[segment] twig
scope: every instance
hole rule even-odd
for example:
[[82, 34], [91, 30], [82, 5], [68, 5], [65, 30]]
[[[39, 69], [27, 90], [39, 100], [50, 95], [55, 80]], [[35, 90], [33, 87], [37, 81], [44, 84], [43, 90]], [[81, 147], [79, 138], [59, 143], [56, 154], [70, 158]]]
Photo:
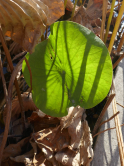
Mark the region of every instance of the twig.
[[[112, 127], [114, 128], [109, 128], [103, 131], [96, 133], [98, 134], [93, 135], [93, 138], [98, 135], [105, 132], [106, 131], [113, 129], [116, 129], [116, 127]], [[123, 124], [120, 126], [124, 126], [124, 124]]]
[[108, 20], [107, 25], [106, 32], [104, 40], [104, 43], [106, 43], [107, 38], [110, 26], [113, 14], [114, 9], [114, 5], [116, 0], [113, 0], [111, 5], [111, 9]]
[[74, 16], [76, 4], [77, 4], [77, 0], [75, 0], [74, 7], [72, 11], [71, 20], [72, 21]]
[[124, 106], [117, 102], [115, 103], [118, 104], [120, 106], [124, 108]]
[[122, 5], [119, 12], [118, 17], [117, 17], [114, 29], [112, 35], [108, 49], [110, 53], [111, 53], [111, 52], [114, 42], [116, 36], [120, 23], [124, 10], [124, 0], [123, 0]]
[[108, 0], [104, 0], [103, 2], [102, 15], [102, 22], [100, 35], [100, 39], [103, 40], [104, 40], [104, 32], [105, 26], [106, 16], [107, 10]]
[[100, 126], [106, 123], [107, 122], [109, 122], [111, 120], [121, 112], [118, 111], [117, 113], [112, 116], [107, 120], [102, 122], [100, 125]]
[[30, 86], [31, 88], [30, 93], [32, 90], [32, 74], [30, 66], [28, 61], [25, 57], [25, 61], [29, 71], [30, 75]]
[[124, 57], [124, 54], [122, 54], [118, 60], [113, 64], [113, 70], [115, 68]]
[[0, 166], [1, 166], [2, 157], [5, 145], [6, 145], [7, 138], [9, 129], [10, 122], [11, 116], [11, 111], [12, 101], [11, 103], [12, 97], [12, 93], [13, 85], [15, 78], [17, 74], [21, 69], [22, 65], [22, 61], [25, 59], [23, 57], [16, 66], [11, 76], [9, 84], [8, 93], [8, 102], [6, 104], [7, 112], [6, 119], [7, 119], [6, 121], [4, 133], [2, 141], [0, 148]]
[[121, 50], [122, 46], [124, 42], [124, 32], [120, 40], [120, 42], [117, 49], [117, 53], [119, 53]]
[[[9, 51], [6, 45], [5, 41], [1, 27], [0, 25], [0, 36], [1, 42], [5, 52], [7, 59], [11, 72], [12, 73], [14, 69], [11, 58]], [[21, 110], [21, 114], [22, 118], [23, 126], [25, 129], [25, 120], [24, 109], [22, 100], [21, 95], [21, 94], [18, 83], [17, 79], [15, 77], [15, 79], [14, 83], [16, 88], [19, 101]]]
[[2, 79], [3, 86], [4, 90], [4, 95], [6, 100], [6, 104], [8, 101], [8, 93], [6, 85], [5, 77], [4, 76], [2, 63], [1, 58], [1, 48], [0, 50], [0, 71]]
[[[108, 12], [107, 13], [111, 11], [111, 9], [110, 9], [106, 11]], [[119, 5], [121, 5], [122, 3], [123, 2], [119, 2]], [[118, 5], [118, 4], [114, 6], [115, 9]], [[112, 2], [113, 2], [113, 1], [112, 0]], [[115, 3], [114, 2], [114, 4], [115, 4]]]
[[108, 99], [99, 117], [96, 123], [92, 132], [92, 133], [94, 136], [97, 131], [100, 125], [102, 119], [108, 107], [112, 101], [115, 95], [116, 94], [111, 94]]

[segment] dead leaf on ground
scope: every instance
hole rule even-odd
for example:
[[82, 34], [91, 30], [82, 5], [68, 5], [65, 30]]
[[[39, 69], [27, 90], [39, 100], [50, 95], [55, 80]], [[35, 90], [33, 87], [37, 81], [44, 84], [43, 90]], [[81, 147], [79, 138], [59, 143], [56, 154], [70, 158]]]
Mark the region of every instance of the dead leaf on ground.
[[64, 4], [63, 0], [36, 0], [28, 1], [30, 0], [12, 0], [14, 1], [6, 0], [1, 0], [0, 3], [0, 21], [3, 31], [5, 35], [11, 37], [14, 41], [18, 43], [26, 50], [31, 53], [38, 42], [40, 38], [43, 34], [45, 30], [46, 26], [50, 25], [57, 20], [63, 15], [64, 15]]
[[49, 116], [45, 114], [41, 111], [40, 110], [36, 110], [36, 112], [35, 110], [29, 118], [28, 117], [28, 122], [30, 122], [33, 126], [35, 132], [39, 131], [43, 129], [49, 128], [50, 127], [54, 127], [60, 123], [58, 122], [60, 122], [58, 118]]
[[75, 14], [73, 18], [73, 21], [78, 23], [86, 27], [92, 31], [92, 33], [93, 31], [94, 33], [93, 28], [91, 25], [91, 19], [87, 13], [86, 14], [86, 9], [82, 6], [81, 6], [77, 9], [77, 13], [76, 11]]
[[22, 139], [21, 141], [15, 144], [11, 144], [7, 146], [4, 150], [2, 160], [3, 161], [10, 157], [15, 157], [21, 154], [22, 150], [22, 146], [23, 148], [27, 143], [29, 141], [29, 137]]
[[[21, 95], [24, 108], [25, 112], [26, 111], [30, 110], [33, 111], [37, 110], [37, 108], [34, 103], [32, 99], [32, 95], [31, 92], [29, 96], [27, 95], [30, 93], [27, 92], [26, 92], [22, 94]], [[14, 97], [16, 98], [12, 101], [12, 110], [11, 119], [12, 121], [16, 120], [19, 116], [21, 112], [21, 110], [19, 102], [18, 97]], [[6, 115], [7, 111], [6, 106], [3, 113], [3, 118], [5, 124], [6, 119]]]

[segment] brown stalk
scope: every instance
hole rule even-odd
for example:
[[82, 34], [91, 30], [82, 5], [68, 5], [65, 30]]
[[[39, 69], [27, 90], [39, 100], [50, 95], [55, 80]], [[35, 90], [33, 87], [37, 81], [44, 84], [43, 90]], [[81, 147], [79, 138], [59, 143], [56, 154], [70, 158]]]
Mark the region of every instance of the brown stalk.
[[25, 57], [25, 61], [29, 71], [30, 75], [30, 88], [31, 86], [30, 93], [32, 90], [32, 74], [30, 66], [28, 61]]
[[0, 71], [2, 79], [3, 86], [4, 90], [4, 94], [6, 102], [7, 104], [8, 100], [8, 93], [6, 85], [5, 77], [4, 76], [2, 63], [1, 58], [1, 49], [0, 51]]
[[120, 40], [120, 42], [117, 49], [117, 53], [119, 53], [121, 50], [122, 46], [124, 42], [124, 32]]
[[[120, 156], [121, 166], [124, 166], [124, 149], [123, 138], [121, 129], [120, 124], [119, 117], [117, 116], [114, 117], [115, 121], [116, 131], [118, 143], [119, 152]], [[117, 112], [116, 98], [114, 97], [113, 102], [112, 100], [113, 112], [115, 115]], [[114, 92], [114, 88], [115, 90], [114, 85], [114, 81], [111, 89], [112, 92]]]
[[100, 125], [102, 119], [108, 107], [112, 101], [115, 95], [116, 94], [111, 94], [108, 99], [99, 117], [96, 123], [92, 132], [92, 133], [94, 136], [97, 131]]
[[117, 104], [122, 107], [124, 108], [124, 106], [117, 102], [116, 104]]
[[0, 166], [1, 166], [2, 157], [3, 153], [6, 143], [9, 129], [10, 122], [11, 116], [11, 111], [12, 101], [11, 103], [12, 99], [12, 94], [13, 84], [16, 76], [19, 71], [21, 70], [22, 62], [24, 59], [23, 57], [16, 66], [11, 76], [9, 84], [8, 93], [8, 102], [6, 104], [7, 112], [6, 119], [7, 119], [6, 121], [5, 128], [2, 141], [0, 148]]
[[[103, 131], [96, 133], [98, 134], [93, 135], [93, 138], [98, 135], [105, 132], [106, 131], [113, 129], [116, 129], [116, 127], [112, 127], [114, 128], [109, 128]], [[120, 126], [124, 126], [124, 124], [123, 124]]]
[[122, 54], [118, 60], [113, 64], [113, 70], [115, 68], [124, 57], [124, 54]]
[[[0, 37], [2, 45], [4, 49], [7, 60], [10, 68], [11, 72], [12, 73], [14, 69], [10, 54], [5, 42], [4, 36], [2, 30], [0, 26]], [[21, 94], [18, 83], [17, 79], [15, 78], [14, 84], [15, 84], [16, 89], [19, 101], [21, 110], [21, 114], [22, 118], [23, 126], [25, 129], [25, 122], [24, 109], [22, 100], [21, 95]]]
[[100, 126], [106, 123], [107, 122], [109, 122], [111, 120], [120, 113], [119, 111], [107, 120], [102, 122], [100, 125]]
[[104, 32], [105, 26], [106, 16], [107, 10], [108, 0], [104, 0], [103, 3], [102, 16], [102, 22], [100, 36], [100, 38], [103, 42], [104, 38]]

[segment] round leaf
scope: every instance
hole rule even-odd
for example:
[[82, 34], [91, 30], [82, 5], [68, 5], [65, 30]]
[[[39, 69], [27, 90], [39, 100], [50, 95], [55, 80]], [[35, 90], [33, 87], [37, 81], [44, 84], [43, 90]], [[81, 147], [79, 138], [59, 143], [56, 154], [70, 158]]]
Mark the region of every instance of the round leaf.
[[[88, 108], [92, 108], [103, 100], [106, 96], [109, 91], [111, 85], [112, 79], [112, 65], [110, 56], [108, 50], [104, 44], [96, 35], [86, 28], [74, 22], [67, 21], [63, 21], [54, 23], [51, 27], [51, 33], [48, 39], [43, 42], [39, 44], [35, 47], [35, 52], [30, 55], [29, 52], [26, 56], [29, 62], [31, 68], [32, 74], [32, 85], [33, 89], [32, 91], [33, 99], [37, 107], [47, 114], [53, 116], [59, 117], [63, 116], [67, 114], [67, 107], [80, 105], [81, 107]], [[29, 72], [26, 66], [25, 62], [23, 62], [23, 71], [25, 79], [30, 86], [30, 77]]]

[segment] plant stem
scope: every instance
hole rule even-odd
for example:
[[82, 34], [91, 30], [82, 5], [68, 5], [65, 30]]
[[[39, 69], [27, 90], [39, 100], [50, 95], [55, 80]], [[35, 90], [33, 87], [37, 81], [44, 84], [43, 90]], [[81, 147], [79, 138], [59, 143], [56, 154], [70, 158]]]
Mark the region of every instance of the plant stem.
[[28, 61], [25, 57], [25, 61], [29, 71], [30, 75], [30, 84], [31, 90], [29, 91], [32, 91], [32, 74], [30, 66]]
[[4, 76], [2, 63], [1, 58], [1, 48], [0, 51], [0, 71], [2, 79], [4, 91], [4, 95], [6, 100], [6, 104], [8, 101], [8, 93], [6, 85], [5, 77]]
[[107, 25], [106, 32], [104, 40], [104, 43], [106, 43], [107, 38], [110, 26], [113, 14], [114, 9], [114, 5], [116, 0], [113, 0], [111, 5], [111, 9], [108, 20]]
[[120, 40], [120, 42], [117, 49], [117, 53], [119, 53], [121, 50], [122, 46], [124, 42], [124, 32]]
[[120, 11], [117, 18], [114, 29], [112, 35], [108, 49], [111, 54], [111, 52], [114, 42], [115, 38], [120, 24], [121, 20], [124, 10], [124, 0], [123, 0], [122, 5], [120, 9]]
[[115, 68], [124, 57], [124, 54], [122, 54], [118, 60], [113, 64], [113, 70]]
[[[1, 26], [0, 28], [0, 36], [1, 42], [5, 52], [5, 54], [7, 58], [7, 59], [11, 72], [12, 73], [14, 69], [11, 58], [9, 51], [5, 43], [5, 41], [2, 31]], [[17, 79], [16, 77], [14, 82], [16, 89], [19, 101], [21, 110], [21, 114], [22, 118], [23, 126], [25, 129], [25, 120], [24, 109], [22, 100], [21, 95], [21, 94], [18, 83]]]
[[64, 0], [64, 7], [66, 7], [67, 1], [68, 0]]
[[104, 40], [104, 32], [105, 26], [106, 16], [107, 10], [108, 0], [104, 0], [103, 3], [102, 16], [102, 22], [100, 35], [100, 39], [103, 40]]
[[74, 6], [71, 17], [71, 22], [73, 20], [75, 9], [77, 2], [77, 0], [75, 0]]

